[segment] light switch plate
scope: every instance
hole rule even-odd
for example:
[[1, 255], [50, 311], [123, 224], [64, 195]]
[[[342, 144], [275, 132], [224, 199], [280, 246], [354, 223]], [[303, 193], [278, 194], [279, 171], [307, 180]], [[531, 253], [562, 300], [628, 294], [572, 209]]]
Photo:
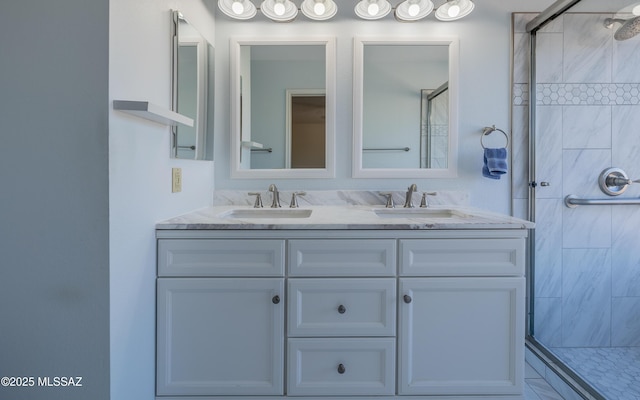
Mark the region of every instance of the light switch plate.
[[180, 168], [172, 168], [172, 193], [182, 192], [182, 169]]

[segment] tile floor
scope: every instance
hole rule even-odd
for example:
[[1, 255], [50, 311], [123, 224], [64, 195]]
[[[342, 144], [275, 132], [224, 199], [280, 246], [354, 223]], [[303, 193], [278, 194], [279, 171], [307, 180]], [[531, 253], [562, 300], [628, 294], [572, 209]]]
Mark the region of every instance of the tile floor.
[[554, 390], [544, 379], [541, 375], [536, 372], [527, 362], [525, 372], [525, 386], [524, 394], [525, 400], [563, 400], [563, 397]]
[[553, 352], [579, 374], [588, 381], [609, 400], [640, 400], [640, 347], [613, 347], [611, 348], [552, 348]]

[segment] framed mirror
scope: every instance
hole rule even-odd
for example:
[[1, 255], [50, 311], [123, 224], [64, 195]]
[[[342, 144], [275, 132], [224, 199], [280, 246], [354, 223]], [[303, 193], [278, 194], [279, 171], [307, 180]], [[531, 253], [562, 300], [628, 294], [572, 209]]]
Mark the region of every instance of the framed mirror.
[[353, 178], [440, 178], [457, 176], [457, 98], [458, 76], [458, 42], [456, 38], [446, 38], [433, 40], [386, 38], [354, 38], [354, 135]]
[[189, 23], [179, 11], [172, 11], [172, 100], [173, 110], [194, 120], [194, 127], [180, 126], [172, 127], [171, 155], [175, 158], [194, 159], [212, 159], [212, 135], [208, 127], [213, 126], [214, 60], [215, 55], [213, 46]]
[[293, 39], [274, 39], [245, 38], [231, 40], [230, 47], [231, 82], [231, 178], [334, 178], [335, 106], [335, 38]]

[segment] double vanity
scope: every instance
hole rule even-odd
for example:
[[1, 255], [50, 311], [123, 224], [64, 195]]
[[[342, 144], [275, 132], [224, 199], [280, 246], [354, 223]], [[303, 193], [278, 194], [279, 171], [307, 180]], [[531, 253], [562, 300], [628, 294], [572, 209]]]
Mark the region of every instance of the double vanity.
[[388, 208], [381, 206], [330, 205], [272, 209], [232, 205], [208, 208], [158, 224], [157, 327], [157, 398], [162, 399], [186, 399], [190, 398], [279, 399], [297, 396], [306, 399], [391, 398], [451, 399], [523, 399], [525, 304], [525, 240], [531, 222], [466, 207]]

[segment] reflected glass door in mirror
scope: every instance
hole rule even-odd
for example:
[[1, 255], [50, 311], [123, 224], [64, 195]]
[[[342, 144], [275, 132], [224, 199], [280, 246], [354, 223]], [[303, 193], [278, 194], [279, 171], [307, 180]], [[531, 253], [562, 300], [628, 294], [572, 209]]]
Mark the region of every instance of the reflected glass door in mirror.
[[354, 44], [354, 63], [355, 67], [354, 86], [354, 144], [353, 165], [354, 177], [370, 178], [387, 177], [413, 177], [420, 178], [456, 176], [457, 136], [456, 112], [457, 106], [457, 39], [426, 40], [389, 38], [381, 39], [356, 38]]

